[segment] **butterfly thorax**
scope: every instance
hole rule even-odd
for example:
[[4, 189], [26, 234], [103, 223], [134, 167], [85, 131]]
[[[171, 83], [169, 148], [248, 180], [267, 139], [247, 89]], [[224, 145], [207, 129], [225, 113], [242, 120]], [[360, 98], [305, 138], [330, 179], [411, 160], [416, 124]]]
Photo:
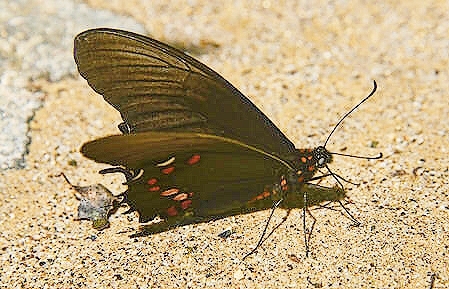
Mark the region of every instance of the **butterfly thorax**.
[[296, 171], [296, 182], [299, 184], [309, 181], [314, 176], [318, 169], [322, 168], [332, 161], [332, 155], [323, 146], [319, 146], [314, 149], [298, 149], [294, 164]]
[[[249, 205], [254, 205], [253, 201], [257, 201], [268, 200], [275, 201], [282, 199], [284, 203], [280, 206], [291, 207], [302, 207], [302, 193], [300, 198], [298, 198], [296, 193], [303, 192], [304, 186], [314, 179], [314, 176], [319, 169], [324, 167], [332, 161], [332, 156], [322, 145], [313, 149], [298, 149], [292, 154], [283, 158], [288, 161], [290, 166], [288, 170], [283, 171], [281, 170], [277, 172], [278, 179], [276, 183], [266, 188], [263, 193], [256, 195], [249, 203]], [[270, 204], [268, 203], [263, 203], [262, 205]]]

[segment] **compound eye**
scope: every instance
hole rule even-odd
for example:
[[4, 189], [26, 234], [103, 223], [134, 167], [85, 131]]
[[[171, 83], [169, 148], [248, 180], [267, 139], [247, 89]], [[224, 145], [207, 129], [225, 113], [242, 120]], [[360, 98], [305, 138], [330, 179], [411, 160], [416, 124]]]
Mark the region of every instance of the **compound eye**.
[[325, 167], [326, 164], [330, 162], [331, 158], [330, 155], [326, 149], [320, 146], [315, 149], [314, 154], [316, 161], [316, 165], [318, 168], [322, 168]]
[[322, 157], [318, 160], [318, 166], [321, 167], [325, 164], [325, 159], [326, 158]]

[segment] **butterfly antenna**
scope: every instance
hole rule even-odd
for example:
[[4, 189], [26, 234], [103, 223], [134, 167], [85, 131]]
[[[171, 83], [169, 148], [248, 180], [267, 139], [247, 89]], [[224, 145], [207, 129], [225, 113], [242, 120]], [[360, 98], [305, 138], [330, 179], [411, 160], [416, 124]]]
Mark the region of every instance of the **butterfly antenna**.
[[330, 154], [335, 155], [350, 157], [355, 158], [365, 159], [370, 160], [374, 160], [382, 158], [383, 156], [382, 152], [379, 153], [379, 155], [372, 157], [366, 156], [362, 156], [347, 154], [331, 152], [329, 152]]
[[334, 127], [330, 134], [328, 136], [323, 146], [325, 148], [330, 138], [343, 121], [355, 110], [362, 104], [370, 98], [374, 94], [377, 89], [377, 84], [375, 80], [373, 81], [374, 85], [373, 89], [370, 94], [361, 101], [348, 112], [342, 117]]

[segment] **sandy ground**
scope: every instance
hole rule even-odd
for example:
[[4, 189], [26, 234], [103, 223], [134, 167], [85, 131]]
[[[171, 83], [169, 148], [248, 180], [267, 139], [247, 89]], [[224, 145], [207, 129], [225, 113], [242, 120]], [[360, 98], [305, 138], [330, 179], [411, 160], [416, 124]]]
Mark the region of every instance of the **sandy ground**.
[[[256, 244], [269, 213], [265, 211], [182, 228], [142, 238], [129, 238], [139, 227], [136, 215], [123, 215], [124, 208], [110, 218], [111, 228], [100, 232], [95, 230], [89, 221], [75, 221], [78, 203], [71, 189], [58, 174], [63, 171], [76, 185], [102, 183], [117, 194], [125, 189], [119, 185], [121, 179], [97, 174], [98, 170], [107, 167], [82, 157], [78, 150], [84, 142], [103, 136], [118, 133], [119, 114], [110, 107], [80, 78], [52, 82], [37, 80], [30, 82], [31, 87], [44, 93], [44, 106], [37, 111], [31, 123], [31, 141], [25, 169], [0, 171], [0, 288], [198, 288], [207, 287], [230, 288], [430, 288], [433, 279], [433, 288], [449, 288], [449, 160], [448, 156], [449, 110], [448, 92], [449, 6], [446, 0], [425, 4], [421, 1], [388, 1], [378, 4], [362, 1], [313, 2], [307, 1], [234, 1], [230, 4], [214, 4], [207, 1], [172, 1], [168, 4], [133, 1], [124, 6], [117, 1], [91, 1], [90, 5], [129, 15], [142, 22], [152, 37], [201, 51], [195, 55], [232, 82], [271, 118], [299, 148], [321, 145], [339, 118], [371, 90], [373, 78], [380, 86], [375, 96], [348, 119], [335, 134], [327, 149], [366, 155], [385, 154], [381, 161], [338, 158], [331, 167], [340, 174], [362, 185], [348, 186], [349, 208], [362, 225], [354, 229], [350, 220], [342, 215], [341, 208], [311, 210], [317, 221], [311, 241], [311, 256], [305, 259], [301, 215], [301, 210], [293, 210], [287, 220], [255, 254], [242, 262], [242, 256]], [[225, 241], [217, 235], [228, 226], [236, 232]], [[286, 211], [276, 210], [273, 224], [280, 221]]]

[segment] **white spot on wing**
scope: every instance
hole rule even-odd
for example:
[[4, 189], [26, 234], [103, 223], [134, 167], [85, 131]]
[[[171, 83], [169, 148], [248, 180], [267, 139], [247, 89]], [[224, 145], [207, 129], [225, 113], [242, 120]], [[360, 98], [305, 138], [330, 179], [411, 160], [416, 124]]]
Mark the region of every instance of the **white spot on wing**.
[[156, 164], [157, 167], [163, 167], [171, 164], [175, 161], [175, 157], [172, 157], [170, 158], [166, 161]]

